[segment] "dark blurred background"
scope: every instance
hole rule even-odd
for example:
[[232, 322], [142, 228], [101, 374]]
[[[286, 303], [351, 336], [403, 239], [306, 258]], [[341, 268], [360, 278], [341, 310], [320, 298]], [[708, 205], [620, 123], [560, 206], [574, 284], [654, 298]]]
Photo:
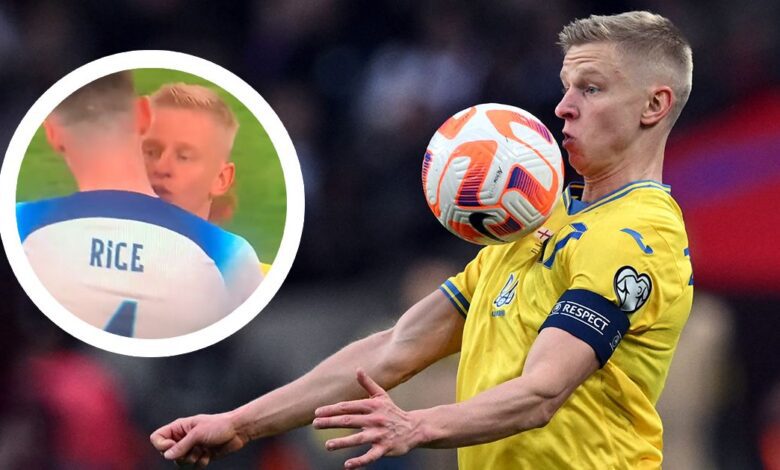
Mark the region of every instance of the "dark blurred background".
[[[694, 49], [694, 84], [692, 96], [669, 141], [665, 178], [686, 215], [697, 290], [694, 310], [682, 338], [659, 409], [665, 421], [665, 469], [779, 469], [780, 465], [780, 252], [777, 246], [780, 161], [780, 3], [773, 0], [733, 1], [487, 1], [483, 2], [294, 0], [208, 2], [200, 0], [34, 1], [10, 0], [0, 4], [0, 141], [7, 144], [24, 113], [43, 92], [66, 73], [87, 62], [112, 53], [137, 49], [168, 49], [195, 54], [230, 69], [258, 90], [277, 112], [290, 133], [299, 156], [306, 187], [306, 215], [300, 251], [286, 283], [263, 313], [236, 335], [210, 348], [180, 357], [147, 359], [118, 356], [82, 344], [61, 332], [26, 299], [3, 258], [0, 384], [0, 469], [88, 469], [172, 468], [148, 446], [147, 435], [176, 416], [228, 410], [300, 375], [343, 344], [390, 325], [401, 312], [463, 266], [478, 250], [440, 228], [424, 203], [420, 181], [421, 159], [430, 136], [450, 114], [478, 102], [504, 102], [530, 110], [560, 136], [561, 123], [552, 112], [562, 92], [558, 76], [562, 55], [555, 44], [558, 31], [573, 18], [647, 8], [671, 18], [687, 35]], [[306, 429], [257, 443], [212, 466], [216, 468], [297, 469], [338, 469], [348, 454], [329, 455], [321, 450], [326, 434]], [[412, 408], [453, 401], [456, 358], [450, 358], [394, 392], [400, 404]], [[406, 457], [381, 461], [374, 469], [455, 469], [454, 452], [417, 450]]]

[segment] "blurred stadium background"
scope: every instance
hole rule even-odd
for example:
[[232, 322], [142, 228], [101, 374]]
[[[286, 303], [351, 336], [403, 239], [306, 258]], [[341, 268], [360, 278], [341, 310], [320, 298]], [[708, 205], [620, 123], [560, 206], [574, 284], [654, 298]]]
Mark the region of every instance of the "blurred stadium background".
[[[527, 1], [447, 2], [443, 1], [241, 0], [231, 2], [130, 0], [65, 2], [8, 0], [0, 6], [0, 138], [6, 144], [24, 113], [45, 89], [75, 67], [106, 54], [135, 49], [170, 49], [195, 54], [228, 68], [255, 87], [276, 110], [293, 138], [304, 173], [307, 209], [301, 248], [287, 282], [263, 313], [239, 333], [215, 346], [183, 357], [142, 359], [118, 356], [87, 347], [64, 335], [25, 298], [6, 265], [2, 270], [3, 319], [0, 336], [0, 468], [83, 469], [171, 469], [148, 445], [147, 434], [177, 416], [230, 409], [301, 374], [344, 343], [391, 324], [401, 311], [461, 268], [478, 250], [454, 238], [438, 225], [423, 201], [418, 174], [425, 145], [436, 127], [451, 113], [477, 102], [501, 101], [528, 109], [557, 131], [561, 128], [552, 111], [560, 95], [557, 31], [575, 17], [647, 8], [670, 17], [687, 34], [694, 48], [694, 91], [670, 141], [665, 178], [686, 214], [697, 289], [695, 304], [659, 407], [664, 423], [667, 469], [780, 469], [780, 254], [774, 233], [780, 222], [780, 186], [774, 182], [780, 174], [780, 3], [773, 0], [731, 1]], [[212, 466], [217, 469], [248, 468], [271, 470], [338, 469], [347, 455], [322, 452], [323, 435], [304, 429], [258, 443]], [[455, 359], [450, 359], [401, 387], [395, 394], [406, 407], [420, 407], [453, 400]], [[417, 450], [405, 458], [382, 460], [374, 469], [455, 469], [454, 452]]]

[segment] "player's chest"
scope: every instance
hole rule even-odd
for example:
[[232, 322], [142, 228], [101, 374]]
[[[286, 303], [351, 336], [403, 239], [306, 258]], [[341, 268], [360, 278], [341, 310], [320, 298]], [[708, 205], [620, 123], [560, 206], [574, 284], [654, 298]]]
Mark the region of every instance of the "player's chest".
[[566, 264], [566, 250], [571, 248], [582, 234], [584, 224], [561, 213], [553, 216], [534, 235], [503, 251], [500, 256], [493, 256], [482, 271], [467, 321], [467, 329], [479, 330], [480, 334], [505, 331], [515, 332], [522, 328], [536, 332], [549, 313], [552, 307], [568, 286], [569, 276]]
[[534, 272], [539, 259], [544, 240], [553, 233], [548, 229], [543, 227], [544, 236], [526, 240], [502, 251], [500, 255], [494, 255], [482, 268], [468, 315], [466, 329], [476, 331], [483, 335], [487, 333], [513, 332], [530, 321], [528, 305], [530, 292], [527, 287], [530, 277], [538, 274]]

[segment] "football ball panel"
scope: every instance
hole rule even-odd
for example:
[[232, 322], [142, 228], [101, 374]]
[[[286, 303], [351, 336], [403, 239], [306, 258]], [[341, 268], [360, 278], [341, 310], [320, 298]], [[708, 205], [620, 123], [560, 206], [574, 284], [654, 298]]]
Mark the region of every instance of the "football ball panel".
[[550, 131], [534, 116], [518, 108], [497, 104], [482, 104], [457, 113], [443, 124], [431, 140], [423, 159], [422, 180], [427, 203], [437, 218], [449, 231], [470, 242], [481, 244], [494, 244], [514, 241], [542, 224], [551, 212], [561, 193], [563, 182], [563, 162], [560, 151]]
[[[480, 196], [486, 178], [493, 164], [493, 160], [498, 146], [497, 142], [492, 140], [481, 140], [463, 143], [453, 151], [451, 158], [456, 159], [462, 156], [468, 157], [463, 166], [464, 170], [460, 179], [460, 183], [456, 197], [456, 204], [463, 207], [479, 207], [486, 203], [493, 204], [498, 201], [483, 200]], [[484, 197], [490, 194], [483, 194]]]
[[451, 140], [455, 138], [476, 113], [476, 107], [472, 107], [455, 114], [451, 117], [439, 128], [437, 132], [446, 138]]

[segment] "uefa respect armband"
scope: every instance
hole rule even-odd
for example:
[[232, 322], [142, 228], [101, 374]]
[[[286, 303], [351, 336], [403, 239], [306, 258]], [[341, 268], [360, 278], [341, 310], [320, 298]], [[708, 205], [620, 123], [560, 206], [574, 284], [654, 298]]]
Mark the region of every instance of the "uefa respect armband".
[[539, 330], [549, 327], [559, 328], [571, 334], [586, 343], [593, 348], [601, 367], [605, 365], [622, 339], [629, 327], [629, 320], [627, 314], [616, 305], [600, 295], [584, 289], [573, 289], [565, 292], [560, 298]]

